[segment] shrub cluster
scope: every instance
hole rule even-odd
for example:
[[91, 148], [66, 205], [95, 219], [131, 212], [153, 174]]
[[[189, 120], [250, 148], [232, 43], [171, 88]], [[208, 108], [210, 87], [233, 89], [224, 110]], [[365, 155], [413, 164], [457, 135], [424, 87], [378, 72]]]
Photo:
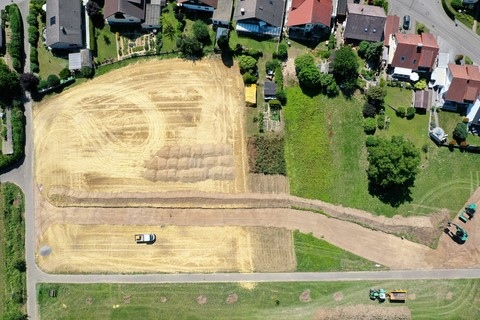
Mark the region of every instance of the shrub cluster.
[[4, 242], [4, 250], [5, 258], [4, 262], [5, 268], [5, 283], [4, 288], [6, 293], [4, 303], [4, 313], [2, 319], [27, 319], [27, 317], [22, 311], [26, 296], [26, 269], [24, 245], [25, 241], [24, 202], [23, 194], [18, 186], [10, 183], [6, 183], [2, 185], [4, 209], [3, 210], [3, 221], [5, 233]]
[[29, 14], [27, 17], [27, 21], [29, 25], [28, 30], [28, 40], [31, 46], [29, 55], [30, 61], [30, 68], [31, 72], [35, 72], [35, 73], [39, 72], [39, 65], [37, 47], [38, 40], [40, 35], [38, 27], [39, 27], [38, 22], [38, 17], [41, 5], [43, 5], [38, 1], [32, 1], [29, 6]]
[[249, 150], [251, 150], [249, 161], [250, 172], [254, 173], [273, 174], [277, 174], [286, 175], [286, 164], [284, 156], [284, 138], [279, 136], [268, 137], [262, 136], [255, 136], [248, 139]]
[[8, 51], [12, 59], [12, 63], [14, 68], [17, 72], [22, 72], [23, 70], [24, 51], [23, 34], [23, 27], [21, 15], [19, 8], [16, 4], [12, 4], [8, 6], [8, 11], [11, 31], [12, 31], [10, 42], [8, 46]]
[[25, 136], [25, 119], [22, 106], [19, 101], [14, 100], [13, 103], [11, 115], [12, 134], [13, 144], [13, 154], [8, 155], [0, 154], [0, 169], [6, 168], [21, 160], [24, 156]]

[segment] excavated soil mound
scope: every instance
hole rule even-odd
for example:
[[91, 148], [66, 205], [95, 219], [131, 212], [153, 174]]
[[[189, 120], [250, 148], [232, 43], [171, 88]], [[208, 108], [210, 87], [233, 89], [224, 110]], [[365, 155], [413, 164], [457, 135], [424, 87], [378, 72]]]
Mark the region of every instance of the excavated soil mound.
[[308, 288], [306, 291], [305, 289], [299, 297], [299, 300], [303, 302], [309, 302], [313, 299], [311, 299], [310, 291]]
[[199, 305], [203, 305], [207, 303], [207, 296], [204, 295], [200, 295], [196, 300]]
[[237, 302], [238, 300], [238, 295], [235, 293], [230, 293], [227, 298], [226, 300], [227, 304], [233, 304]]
[[335, 301], [337, 302], [342, 301], [344, 296], [343, 296], [342, 292], [335, 292], [333, 296], [334, 300]]

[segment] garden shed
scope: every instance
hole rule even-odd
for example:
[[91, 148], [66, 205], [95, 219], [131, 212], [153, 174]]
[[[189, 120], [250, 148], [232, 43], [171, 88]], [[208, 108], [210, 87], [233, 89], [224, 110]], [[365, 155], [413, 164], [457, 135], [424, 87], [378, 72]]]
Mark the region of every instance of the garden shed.
[[92, 68], [93, 64], [92, 54], [90, 50], [88, 49], [83, 49], [76, 53], [71, 53], [68, 55], [69, 59], [69, 69], [72, 70], [80, 70], [84, 67], [87, 67]]
[[431, 104], [430, 101], [430, 91], [428, 90], [421, 90], [419, 91], [415, 91], [414, 94], [414, 106], [417, 112], [420, 113], [426, 113], [426, 112], [429, 108]]
[[275, 82], [271, 81], [265, 81], [264, 88], [264, 99], [267, 100], [271, 100], [276, 98], [277, 90], [277, 86]]

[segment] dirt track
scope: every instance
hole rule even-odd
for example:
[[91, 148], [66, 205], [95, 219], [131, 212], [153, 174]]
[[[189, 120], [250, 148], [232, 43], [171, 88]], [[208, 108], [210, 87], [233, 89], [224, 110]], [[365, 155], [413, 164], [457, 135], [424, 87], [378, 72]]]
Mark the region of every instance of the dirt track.
[[[43, 194], [49, 199], [51, 189], [57, 187], [86, 192], [147, 192], [173, 190], [198, 190], [214, 192], [245, 192], [246, 185], [245, 150], [243, 135], [243, 82], [238, 70], [225, 68], [220, 60], [204, 60], [193, 63], [181, 60], [164, 60], [132, 65], [81, 85], [43, 102], [34, 109], [34, 134], [36, 183], [42, 186]], [[61, 197], [53, 200], [62, 201]]]

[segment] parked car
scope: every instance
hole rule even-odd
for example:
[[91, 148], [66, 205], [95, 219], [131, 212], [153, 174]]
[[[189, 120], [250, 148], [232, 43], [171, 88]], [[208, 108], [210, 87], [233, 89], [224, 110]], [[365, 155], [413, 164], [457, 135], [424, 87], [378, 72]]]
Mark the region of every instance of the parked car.
[[410, 20], [411, 20], [409, 15], [405, 15], [403, 18], [403, 29], [408, 30], [409, 30], [410, 26]]

